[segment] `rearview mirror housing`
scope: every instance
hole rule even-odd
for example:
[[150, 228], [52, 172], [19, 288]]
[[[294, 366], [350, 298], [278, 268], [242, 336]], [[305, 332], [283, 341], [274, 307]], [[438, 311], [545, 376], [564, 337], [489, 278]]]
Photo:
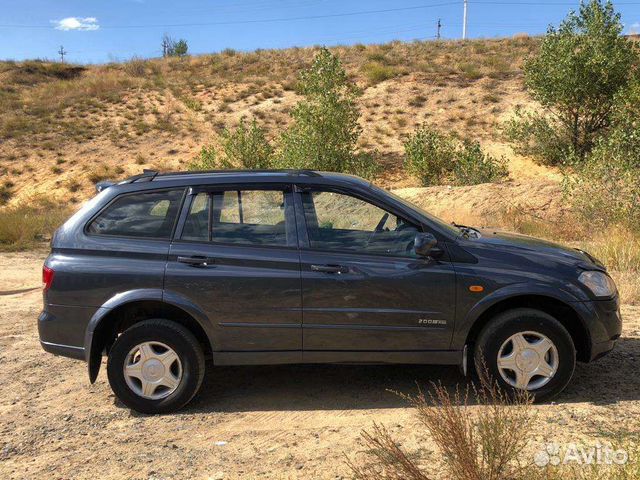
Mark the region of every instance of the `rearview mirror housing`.
[[414, 242], [414, 249], [417, 255], [426, 257], [430, 256], [435, 253], [434, 249], [439, 251], [439, 249], [436, 249], [437, 240], [433, 234], [429, 233], [425, 233], [421, 232], [416, 234]]

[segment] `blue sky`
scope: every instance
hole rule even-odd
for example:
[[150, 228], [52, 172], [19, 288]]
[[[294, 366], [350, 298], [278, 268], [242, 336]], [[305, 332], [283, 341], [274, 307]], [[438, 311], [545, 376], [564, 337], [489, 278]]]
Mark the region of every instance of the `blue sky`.
[[[385, 42], [396, 39], [405, 40], [433, 38], [436, 34], [436, 22], [441, 18], [443, 38], [460, 38], [462, 26], [462, 0], [209, 0], [22, 0], [5, 3], [0, 13], [0, 59], [55, 58], [60, 45], [64, 45], [68, 61], [94, 63], [128, 59], [134, 56], [149, 57], [159, 56], [161, 36], [165, 33], [188, 40], [190, 54], [215, 52], [227, 48], [246, 50], [322, 44], [326, 45]], [[579, 3], [565, 0], [470, 0], [468, 14], [468, 37], [501, 37], [523, 32], [531, 34], [543, 33], [549, 23], [557, 24], [571, 8], [577, 8]], [[622, 0], [613, 3], [622, 15], [626, 31], [640, 31], [640, 0]]]

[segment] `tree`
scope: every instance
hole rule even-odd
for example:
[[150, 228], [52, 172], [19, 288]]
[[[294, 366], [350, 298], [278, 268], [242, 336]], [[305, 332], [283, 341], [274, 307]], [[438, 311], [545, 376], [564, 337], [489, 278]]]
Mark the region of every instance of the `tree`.
[[583, 164], [579, 165], [574, 175], [567, 175], [564, 181], [571, 195], [571, 199], [579, 214], [592, 225], [621, 224], [640, 233], [640, 81], [636, 81], [616, 96], [616, 101], [611, 120], [612, 124], [608, 135], [601, 137]]
[[293, 123], [281, 138], [280, 164], [288, 168], [307, 168], [352, 173], [370, 177], [376, 171], [376, 166], [371, 157], [358, 150], [356, 145], [362, 130], [358, 122], [359, 112], [356, 103], [358, 92], [357, 88], [349, 79], [338, 57], [334, 55], [326, 48], [322, 48], [316, 56], [310, 68], [301, 73], [299, 83], [299, 92], [305, 97], [293, 109], [291, 113]]
[[182, 57], [187, 55], [188, 49], [188, 45], [186, 40], [182, 39], [175, 41], [172, 37], [167, 34], [164, 34], [162, 40], [163, 57], [178, 56]]
[[183, 57], [187, 55], [188, 49], [188, 45], [185, 39], [179, 39], [173, 46], [173, 55], [176, 56]]
[[559, 163], [567, 157], [583, 160], [593, 147], [598, 137], [609, 127], [616, 93], [626, 87], [633, 77], [638, 58], [632, 43], [621, 35], [623, 27], [620, 17], [610, 2], [604, 3], [599, 0], [592, 0], [587, 3], [581, 3], [578, 13], [571, 11], [557, 29], [551, 26], [542, 42], [539, 53], [526, 61], [524, 67], [525, 83], [534, 100], [538, 101], [544, 111], [526, 114], [520, 113], [508, 128], [509, 136], [518, 143], [520, 152], [531, 154], [546, 163]]

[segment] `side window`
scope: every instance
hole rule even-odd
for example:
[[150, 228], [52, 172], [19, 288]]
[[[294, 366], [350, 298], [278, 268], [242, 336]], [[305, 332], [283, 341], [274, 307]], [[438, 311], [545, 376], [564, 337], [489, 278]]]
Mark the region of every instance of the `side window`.
[[149, 238], [170, 238], [181, 201], [183, 190], [172, 190], [159, 192], [146, 192], [124, 195], [118, 198], [93, 220], [86, 230], [91, 234]]
[[302, 193], [303, 204], [309, 239], [311, 248], [326, 250], [347, 250], [356, 252], [407, 256], [414, 257], [413, 243], [419, 228], [403, 219], [372, 204], [358, 198], [335, 192], [317, 191]]
[[209, 211], [210, 207], [209, 203], [210, 197], [208, 193], [199, 193], [192, 202], [190, 208], [189, 213], [186, 219], [181, 238], [185, 240], [198, 241], [209, 241]]
[[210, 241], [222, 243], [287, 246], [287, 227], [285, 219], [285, 195], [283, 191], [277, 190], [234, 190], [229, 191], [198, 194], [193, 202], [183, 230], [182, 239], [200, 241]]

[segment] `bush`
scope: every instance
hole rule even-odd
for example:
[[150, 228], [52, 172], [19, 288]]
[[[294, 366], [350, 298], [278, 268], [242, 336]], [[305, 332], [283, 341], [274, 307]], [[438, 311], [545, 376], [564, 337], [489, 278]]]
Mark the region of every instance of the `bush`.
[[455, 155], [455, 146], [453, 140], [448, 136], [446, 136], [433, 129], [422, 126], [404, 143], [405, 151], [405, 168], [411, 174], [419, 178], [423, 185], [431, 185], [436, 184], [442, 180], [445, 173], [451, 164]]
[[359, 112], [355, 102], [358, 92], [355, 85], [349, 80], [346, 72], [337, 56], [332, 55], [326, 48], [322, 48], [316, 56], [310, 68], [302, 72], [299, 83], [299, 91], [305, 97], [291, 110], [292, 123], [288, 130], [283, 133], [280, 143], [279, 165], [288, 168], [305, 168], [350, 173], [368, 177], [373, 175], [377, 170], [377, 166], [369, 155], [358, 151], [356, 145], [362, 130], [358, 122]]
[[634, 74], [634, 67], [638, 62], [638, 56], [632, 42], [621, 35], [623, 28], [620, 17], [608, 1], [605, 5], [599, 0], [592, 0], [587, 3], [581, 3], [579, 13], [571, 12], [558, 28], [550, 27], [541, 45], [539, 53], [525, 62], [524, 69], [526, 86], [533, 97], [542, 107], [543, 111], [518, 116], [511, 126], [509, 138], [518, 144], [521, 151], [532, 155], [541, 162], [554, 164], [561, 162], [564, 155], [583, 161], [609, 126], [616, 93], [627, 86]]
[[497, 159], [484, 153], [481, 148], [479, 143], [466, 141], [460, 144], [452, 137], [441, 133], [427, 126], [421, 126], [405, 143], [405, 167], [408, 172], [420, 179], [422, 185], [426, 186], [444, 183], [449, 183], [457, 185], [469, 185], [494, 181], [507, 176], [506, 162], [503, 158]]
[[462, 147], [457, 150], [455, 156], [452, 173], [452, 183], [459, 185], [471, 185], [496, 181], [507, 176], [508, 172], [504, 158], [495, 158], [483, 152], [478, 142], [465, 141]]
[[250, 169], [267, 169], [273, 167], [274, 161], [274, 149], [266, 138], [264, 129], [257, 125], [256, 119], [253, 119], [249, 127], [246, 126], [244, 119], [242, 119], [238, 127], [233, 131], [225, 129], [222, 135], [222, 144], [225, 155], [225, 161], [228, 166], [240, 167]]

